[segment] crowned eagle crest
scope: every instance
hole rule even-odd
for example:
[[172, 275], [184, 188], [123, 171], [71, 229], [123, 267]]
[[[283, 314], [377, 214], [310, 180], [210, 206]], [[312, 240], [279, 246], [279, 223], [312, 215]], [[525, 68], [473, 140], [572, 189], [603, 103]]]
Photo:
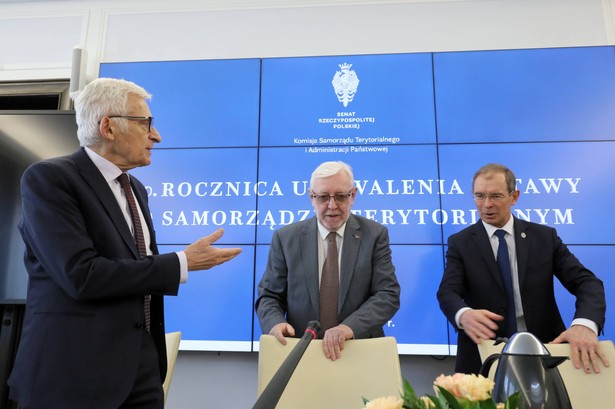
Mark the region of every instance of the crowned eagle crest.
[[340, 70], [336, 72], [333, 78], [332, 83], [334, 89], [338, 99], [338, 101], [343, 103], [344, 107], [347, 107], [350, 102], [352, 102], [358, 88], [359, 80], [354, 70], [351, 70], [352, 64], [342, 63], [344, 64], [339, 64]]

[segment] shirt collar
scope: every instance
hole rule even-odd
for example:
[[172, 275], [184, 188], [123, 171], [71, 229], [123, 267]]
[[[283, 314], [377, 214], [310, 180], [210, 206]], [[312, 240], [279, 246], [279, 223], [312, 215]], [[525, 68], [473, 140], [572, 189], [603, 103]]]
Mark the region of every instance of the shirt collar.
[[91, 149], [85, 146], [85, 151], [108, 183], [116, 179], [123, 173], [122, 170], [113, 163], [103, 157]]
[[[320, 237], [324, 240], [325, 240], [330, 231], [325, 228], [318, 220], [317, 223]], [[346, 225], [347, 222], [343, 222], [345, 223], [336, 231], [338, 235], [339, 235], [343, 238]]]
[[509, 234], [513, 236], [514, 236], [514, 215], [513, 217], [511, 213], [511, 216], [508, 221], [504, 226], [499, 228], [495, 226], [489, 224], [483, 221], [483, 226], [484, 226], [489, 237], [492, 237], [496, 230], [504, 230]]

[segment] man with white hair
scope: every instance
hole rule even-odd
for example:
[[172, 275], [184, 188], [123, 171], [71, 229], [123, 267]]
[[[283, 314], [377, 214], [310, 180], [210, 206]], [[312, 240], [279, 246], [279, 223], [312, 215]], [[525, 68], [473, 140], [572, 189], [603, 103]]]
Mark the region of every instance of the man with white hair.
[[370, 338], [384, 336], [383, 325], [393, 317], [400, 305], [400, 289], [392, 262], [387, 228], [373, 221], [350, 213], [357, 191], [350, 166], [342, 162], [325, 162], [316, 168], [311, 176], [309, 194], [316, 214], [313, 218], [286, 226], [276, 231], [272, 239], [266, 270], [258, 288], [258, 297], [255, 308], [260, 321], [262, 332], [275, 336], [282, 344], [286, 344], [285, 337], [301, 336], [310, 321], [317, 320], [321, 322], [324, 355], [330, 360], [340, 359], [345, 340], [355, 338]]
[[221, 249], [210, 246], [224, 234], [221, 229], [175, 253], [159, 254], [143, 184], [126, 172], [132, 168], [150, 165], [153, 145], [162, 141], [147, 103], [150, 96], [143, 88], [129, 81], [101, 78], [89, 83], [75, 99], [76, 117], [81, 148], [73, 154], [36, 163], [26, 170], [21, 182], [23, 215], [19, 228], [26, 247], [25, 263], [29, 276], [26, 310], [20, 344], [9, 383], [11, 399], [18, 401], [22, 409], [108, 409], [125, 408], [162, 409], [164, 405], [162, 385], [166, 374], [166, 358], [163, 295], [177, 295], [180, 283], [187, 282], [188, 271], [207, 269], [230, 260], [240, 253], [240, 249]]

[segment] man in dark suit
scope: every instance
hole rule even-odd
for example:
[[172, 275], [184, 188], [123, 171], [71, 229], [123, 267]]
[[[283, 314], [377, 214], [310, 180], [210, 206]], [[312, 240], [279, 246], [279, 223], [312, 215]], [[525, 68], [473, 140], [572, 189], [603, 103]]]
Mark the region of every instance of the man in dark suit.
[[26, 246], [25, 263], [29, 276], [26, 311], [18, 354], [9, 382], [11, 399], [18, 401], [22, 409], [70, 409], [163, 408], [162, 384], [166, 374], [166, 360], [163, 295], [177, 295], [180, 282], [186, 282], [188, 271], [206, 269], [225, 262], [238, 255], [241, 249], [221, 249], [210, 246], [224, 233], [219, 230], [176, 253], [158, 254], [145, 188], [135, 177], [129, 177], [131, 189], [119, 185], [118, 177], [134, 167], [150, 165], [153, 145], [161, 141], [146, 101], [151, 97], [144, 89], [131, 82], [104, 78], [89, 83], [75, 100], [78, 135], [82, 147], [74, 154], [37, 163], [28, 168], [22, 178], [23, 218], [19, 227]]
[[[500, 164], [488, 164], [477, 171], [473, 178], [472, 191], [481, 220], [449, 238], [445, 270], [437, 295], [442, 310], [450, 322], [458, 329], [457, 372], [479, 373], [481, 362], [477, 346], [482, 340], [509, 337], [516, 331], [526, 331], [535, 335], [543, 342], [570, 343], [573, 363], [578, 368], [584, 367], [585, 372], [600, 371], [600, 360], [608, 367], [608, 362], [600, 350], [597, 336], [604, 326], [606, 306], [603, 284], [591, 271], [584, 267], [561, 240], [553, 228], [517, 219], [510, 213], [520, 194], [516, 187], [516, 179], [512, 171]], [[554, 292], [554, 276], [572, 294], [576, 296], [576, 313], [571, 325], [567, 330], [557, 307]], [[496, 260], [500, 246], [509, 250], [506, 262], [510, 271], [510, 297], [506, 292], [506, 284]], [[501, 245], [499, 235], [505, 240], [506, 245]]]
[[[368, 338], [384, 336], [383, 325], [394, 316], [400, 305], [400, 289], [392, 262], [387, 228], [363, 217], [351, 215], [350, 211], [357, 193], [351, 168], [343, 162], [324, 162], [311, 175], [309, 194], [317, 217], [279, 228], [273, 235], [266, 269], [258, 288], [256, 310], [263, 333], [274, 335], [282, 344], [286, 344], [285, 336], [301, 336], [309, 321], [319, 320], [323, 326], [323, 349], [326, 357], [333, 360], [340, 358], [345, 340], [353, 338]], [[323, 291], [329, 292], [332, 288], [334, 317], [325, 318], [323, 310], [327, 310], [323, 303], [326, 298]], [[332, 281], [328, 281], [325, 265], [328, 254], [335, 252], [333, 267], [337, 274]], [[328, 247], [327, 237], [331, 237], [335, 250]]]

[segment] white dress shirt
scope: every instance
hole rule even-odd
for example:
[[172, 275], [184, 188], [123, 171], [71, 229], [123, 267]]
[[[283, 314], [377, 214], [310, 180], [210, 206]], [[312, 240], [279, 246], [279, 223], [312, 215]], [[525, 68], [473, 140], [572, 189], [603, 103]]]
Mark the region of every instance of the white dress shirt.
[[[495, 258], [497, 259], [497, 252], [499, 245], [499, 240], [495, 233], [496, 230], [506, 230], [505, 239], [508, 247], [509, 259], [511, 268], [517, 326], [518, 332], [527, 331], [527, 327], [525, 322], [519, 284], [518, 265], [516, 255], [516, 247], [514, 229], [514, 217], [511, 215], [508, 221], [503, 227], [499, 228], [484, 222], [482, 222], [488, 235]], [[582, 325], [588, 327], [598, 335], [598, 327], [596, 323], [588, 319], [582, 318], [577, 318], [572, 321], [570, 326], [577, 325]], [[458, 328], [463, 328], [460, 324], [460, 318], [462, 314], [471, 308], [467, 307], [459, 310], [454, 317]]]
[[[85, 147], [85, 151], [106, 180], [117, 201], [129, 227], [134, 237], [134, 229], [129, 205], [124, 192], [117, 178], [123, 173], [121, 169], [114, 164], [87, 147]], [[137, 207], [146, 245], [146, 249], [147, 255], [152, 255], [153, 253], [150, 247], [151, 243], [151, 235], [140, 206]], [[188, 278], [187, 259], [184, 251], [180, 251], [176, 253], [180, 263], [180, 283], [186, 283]]]

